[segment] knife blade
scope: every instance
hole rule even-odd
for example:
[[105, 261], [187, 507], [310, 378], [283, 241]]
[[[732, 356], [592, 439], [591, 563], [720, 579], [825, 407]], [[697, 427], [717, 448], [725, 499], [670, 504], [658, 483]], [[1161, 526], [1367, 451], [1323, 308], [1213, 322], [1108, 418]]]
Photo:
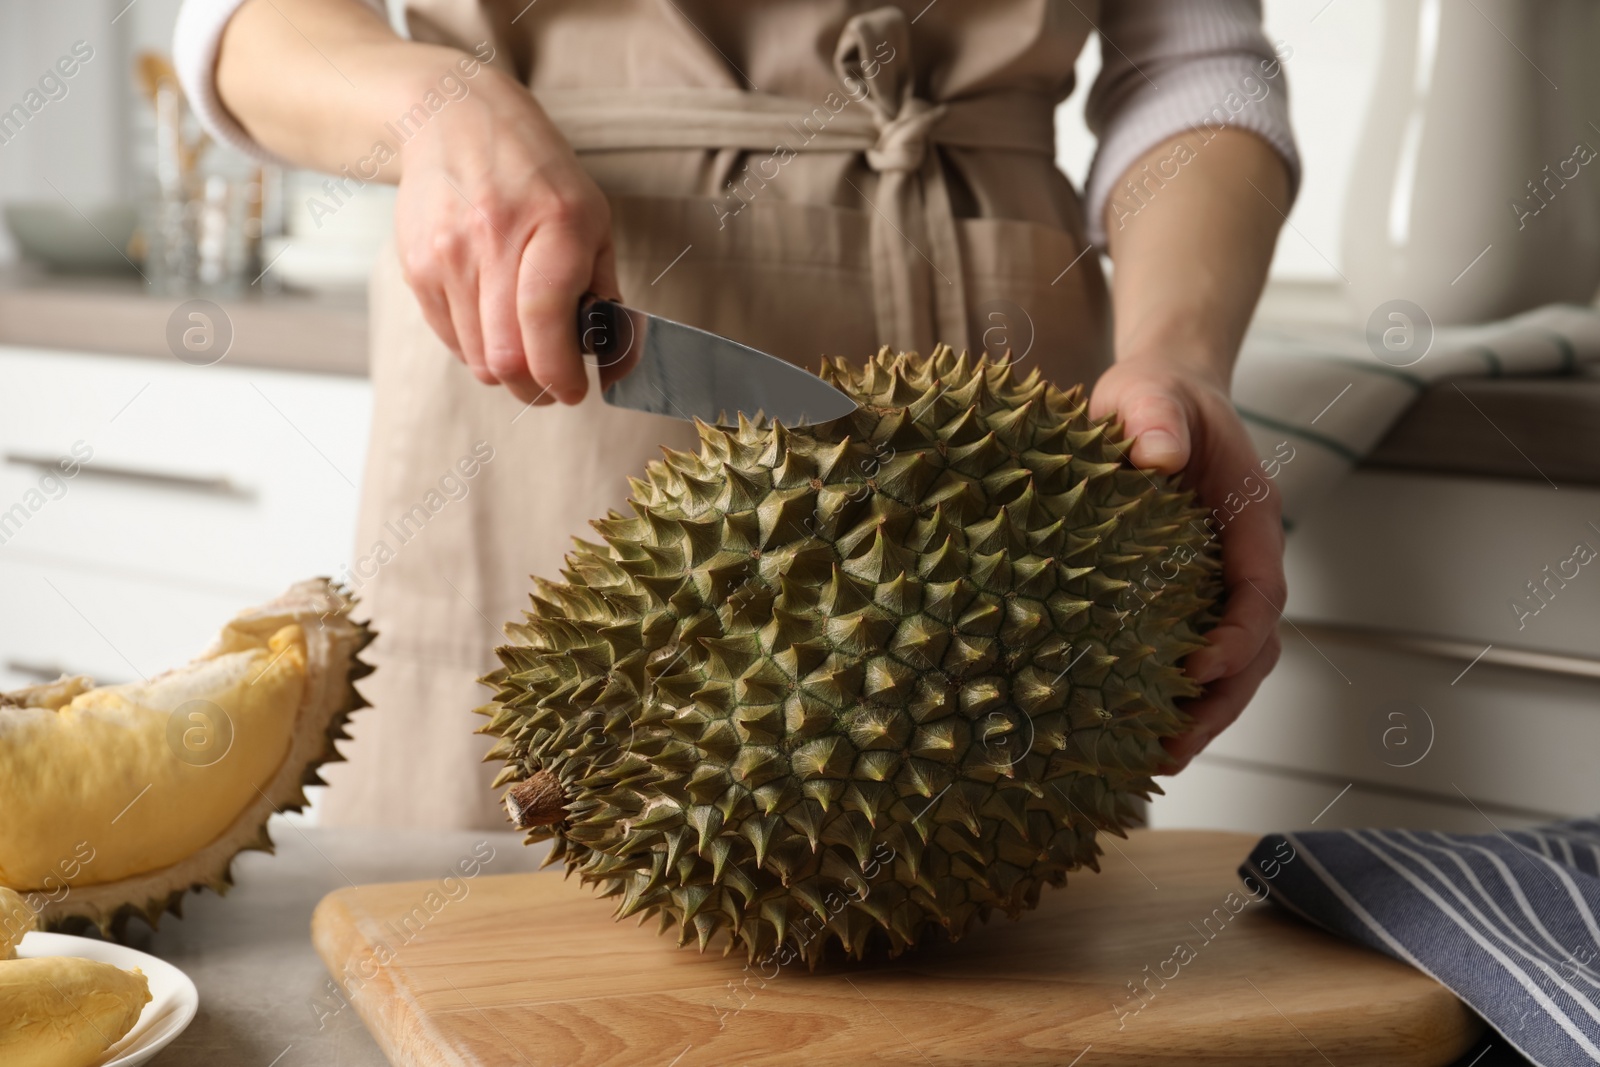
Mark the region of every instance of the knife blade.
[[760, 414], [790, 427], [831, 421], [857, 409], [854, 400], [813, 374], [781, 359], [710, 332], [587, 294], [580, 303], [577, 323], [581, 349], [599, 360], [603, 376], [611, 382], [603, 391], [605, 401], [614, 406], [716, 425], [732, 425], [740, 414], [750, 417]]

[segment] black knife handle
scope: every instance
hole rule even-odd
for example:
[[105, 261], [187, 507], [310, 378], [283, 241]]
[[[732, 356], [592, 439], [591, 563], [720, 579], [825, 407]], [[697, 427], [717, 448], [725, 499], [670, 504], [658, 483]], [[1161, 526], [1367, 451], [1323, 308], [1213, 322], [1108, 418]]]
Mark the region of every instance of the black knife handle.
[[577, 318], [577, 327], [580, 350], [586, 354], [595, 356], [601, 368], [609, 367], [624, 358], [631, 344], [631, 338], [624, 336], [631, 326], [619, 305], [592, 292], [586, 292], [580, 299]]

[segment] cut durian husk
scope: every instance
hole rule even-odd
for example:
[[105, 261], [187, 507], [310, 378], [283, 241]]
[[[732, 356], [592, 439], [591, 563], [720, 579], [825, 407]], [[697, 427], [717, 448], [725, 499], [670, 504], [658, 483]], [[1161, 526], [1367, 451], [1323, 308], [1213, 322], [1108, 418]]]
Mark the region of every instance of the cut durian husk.
[[9, 823], [0, 834], [0, 883], [21, 895], [44, 928], [119, 936], [135, 914], [155, 926], [164, 912], [179, 914], [187, 890], [228, 891], [232, 858], [245, 849], [273, 851], [266, 825], [272, 814], [304, 808], [304, 786], [321, 783], [317, 768], [341, 757], [335, 746], [352, 711], [366, 705], [352, 683], [372, 670], [357, 657], [373, 636], [368, 628], [349, 616], [355, 601], [326, 578], [295, 584], [281, 597], [231, 619], [210, 649], [189, 664], [144, 681], [100, 688], [81, 676], [0, 694], [0, 806]]
[[863, 366], [833, 359], [822, 375], [860, 404], [858, 412], [827, 424], [793, 429], [741, 419], [736, 429], [701, 426], [699, 453], [670, 452], [633, 483], [632, 512], [594, 523], [604, 543], [579, 542], [559, 582], [540, 581], [524, 621], [509, 625], [487, 714], [509, 815], [533, 839], [554, 838], [550, 857], [617, 902], [617, 916], [650, 919], [704, 950], [715, 938], [757, 960], [819, 962], [831, 944], [858, 958], [875, 942], [894, 955], [930, 937], [955, 938], [996, 911], [1017, 918], [1075, 869], [1097, 867], [1098, 835], [1136, 823], [1170, 739], [1189, 723], [1180, 701], [1200, 692], [1179, 666], [1214, 620], [1219, 568], [1205, 513], [1175, 480], [1131, 468], [1115, 422], [1091, 419], [1082, 389], [1060, 390], [1032, 369], [940, 349], [927, 358], [882, 350]]

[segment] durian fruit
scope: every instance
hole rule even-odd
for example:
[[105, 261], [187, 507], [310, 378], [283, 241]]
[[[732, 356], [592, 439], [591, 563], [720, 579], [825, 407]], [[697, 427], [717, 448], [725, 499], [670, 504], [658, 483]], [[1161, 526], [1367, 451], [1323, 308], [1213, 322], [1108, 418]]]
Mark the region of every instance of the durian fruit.
[[44, 927], [120, 934], [131, 915], [141, 915], [153, 926], [167, 909], [178, 914], [185, 890], [227, 891], [231, 859], [242, 849], [272, 850], [265, 823], [273, 813], [304, 806], [303, 785], [318, 783], [317, 766], [339, 757], [334, 745], [350, 713], [365, 704], [351, 683], [371, 670], [356, 657], [373, 635], [349, 616], [353, 601], [325, 578], [295, 584], [283, 597], [241, 614], [226, 625], [212, 648], [189, 664], [145, 681], [97, 688], [83, 676], [0, 695], [0, 885], [24, 894]]
[[25, 934], [36, 927], [36, 917], [33, 910], [20, 895], [9, 889], [0, 886], [0, 962], [14, 958], [16, 946]]
[[1089, 419], [1084, 394], [942, 346], [929, 359], [882, 350], [861, 369], [834, 359], [822, 375], [861, 404], [854, 416], [801, 430], [741, 421], [735, 430], [701, 426], [699, 455], [669, 451], [633, 487], [632, 514], [594, 523], [605, 543], [579, 542], [560, 583], [540, 581], [525, 622], [509, 625], [486, 714], [510, 817], [535, 840], [554, 837], [551, 857], [617, 901], [617, 917], [658, 914], [680, 943], [742, 945], [752, 960], [816, 964], [834, 941], [856, 958], [876, 940], [893, 956], [936, 931], [952, 939], [997, 910], [1015, 918], [1076, 867], [1097, 867], [1096, 832], [1130, 825], [1165, 755], [1160, 744], [1187, 724], [1175, 700], [1199, 694], [1177, 666], [1212, 621], [1220, 570], [1190, 493], [1126, 463], [1115, 425]]
[[90, 1067], [101, 1062], [105, 1051], [124, 1037], [136, 1025], [144, 1005], [151, 1000], [147, 978], [137, 969], [129, 971], [101, 961], [70, 957], [40, 957], [0, 962], [0, 1062], [9, 1067]]

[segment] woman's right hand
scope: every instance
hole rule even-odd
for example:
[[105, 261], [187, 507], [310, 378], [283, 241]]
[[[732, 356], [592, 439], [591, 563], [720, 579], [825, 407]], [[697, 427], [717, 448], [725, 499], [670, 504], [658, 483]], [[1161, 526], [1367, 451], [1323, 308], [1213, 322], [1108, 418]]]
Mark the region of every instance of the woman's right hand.
[[[578, 402], [587, 390], [587, 375], [577, 344], [577, 306], [585, 290], [618, 298], [607, 201], [525, 86], [497, 69], [446, 46], [398, 38], [378, 8], [359, 0], [245, 0], [228, 21], [213, 70], [220, 103], [256, 142], [278, 156], [318, 170], [399, 183], [395, 233], [402, 268], [433, 330], [481, 382], [504, 385], [526, 403]], [[398, 146], [395, 137], [420, 118], [421, 126]]]
[[471, 82], [470, 94], [445, 106], [401, 149], [395, 237], [403, 272], [433, 330], [483, 384], [501, 384], [526, 404], [577, 403], [587, 391], [587, 377], [577, 342], [576, 317], [579, 298], [587, 291], [619, 299], [607, 201], [565, 140], [525, 87], [487, 66]]

